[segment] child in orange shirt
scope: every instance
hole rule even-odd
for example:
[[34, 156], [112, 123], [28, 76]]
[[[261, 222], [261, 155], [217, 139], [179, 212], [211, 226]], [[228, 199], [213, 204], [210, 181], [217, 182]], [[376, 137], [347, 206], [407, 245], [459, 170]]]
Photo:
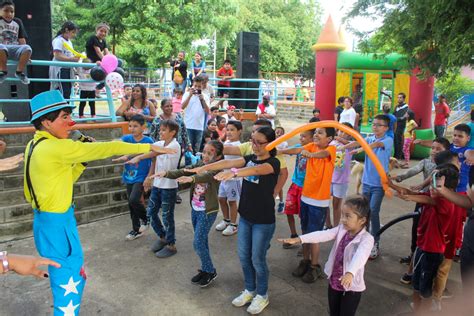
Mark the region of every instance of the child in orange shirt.
[[[336, 147], [328, 144], [335, 138], [335, 128], [329, 127], [327, 128], [318, 128], [315, 133], [313, 139], [313, 143], [311, 143], [299, 148], [294, 148], [278, 151], [279, 154], [300, 154], [307, 158], [306, 175], [304, 182], [301, 200], [300, 214], [301, 220], [301, 226], [303, 234], [319, 231], [323, 229], [327, 213], [331, 199], [331, 190], [330, 190], [336, 155]], [[302, 277], [303, 282], [308, 283], [313, 283], [318, 278], [322, 276], [322, 269], [318, 262], [319, 256], [319, 244], [308, 244], [303, 246], [303, 254], [304, 258], [292, 275], [296, 277]]]

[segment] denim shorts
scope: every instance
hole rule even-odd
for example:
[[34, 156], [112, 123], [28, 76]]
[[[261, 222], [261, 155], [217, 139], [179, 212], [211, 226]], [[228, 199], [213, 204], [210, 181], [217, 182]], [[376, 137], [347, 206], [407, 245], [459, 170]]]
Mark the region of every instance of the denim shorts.
[[6, 51], [8, 59], [19, 60], [21, 56], [24, 52], [31, 52], [32, 50], [30, 46], [25, 44], [26, 45], [5, 45], [0, 43], [0, 50], [2, 50]]
[[439, 253], [433, 253], [424, 251], [417, 247], [414, 254], [414, 271], [413, 276], [412, 283], [414, 290], [420, 293], [423, 298], [429, 298], [432, 296], [432, 292], [433, 282], [437, 274], [438, 269], [443, 259], [443, 254]]
[[302, 201], [301, 202], [300, 211], [301, 227], [303, 234], [311, 233], [312, 232], [319, 231], [323, 230], [326, 218], [328, 207], [322, 207], [310, 205]]

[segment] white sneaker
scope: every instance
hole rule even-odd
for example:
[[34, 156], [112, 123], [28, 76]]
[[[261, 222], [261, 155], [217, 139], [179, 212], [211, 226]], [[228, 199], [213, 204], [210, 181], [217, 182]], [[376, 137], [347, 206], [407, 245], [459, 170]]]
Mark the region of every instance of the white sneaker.
[[252, 292], [247, 291], [249, 290], [243, 290], [240, 295], [233, 300], [232, 303], [235, 307], [241, 307], [253, 301], [255, 294]]
[[238, 229], [239, 228], [235, 225], [231, 225], [233, 224], [229, 225], [221, 233], [225, 236], [231, 236], [237, 233]]
[[218, 224], [216, 225], [215, 229], [218, 231], [222, 231], [226, 229], [230, 224], [231, 223], [224, 220], [223, 220]]
[[143, 224], [143, 222], [140, 226], [139, 231], [140, 233], [144, 233], [145, 231], [149, 229], [150, 225], [148, 224]]
[[268, 306], [269, 302], [268, 296], [264, 297], [260, 295], [256, 295], [254, 299], [252, 301], [251, 305], [247, 308], [247, 312], [253, 315], [261, 313], [263, 310], [264, 308]]
[[126, 240], [134, 240], [138, 238], [142, 237], [143, 234], [141, 232], [137, 232], [133, 230], [131, 231], [130, 231], [128, 235], [126, 237], [125, 236]]
[[372, 249], [370, 254], [369, 259], [373, 260], [377, 258], [379, 255], [379, 244], [377, 243], [375, 243]]
[[440, 300], [432, 299], [432, 303], [430, 309], [430, 311], [435, 312], [441, 312], [442, 310], [441, 302]]

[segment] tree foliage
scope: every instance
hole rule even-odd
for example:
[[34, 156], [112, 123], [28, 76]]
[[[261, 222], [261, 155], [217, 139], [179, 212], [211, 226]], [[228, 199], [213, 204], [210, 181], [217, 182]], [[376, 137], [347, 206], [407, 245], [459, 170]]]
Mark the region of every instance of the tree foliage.
[[[474, 12], [471, 0], [438, 0], [434, 1], [420, 0], [358, 0], [346, 18], [349, 23], [352, 17], [360, 16], [384, 18], [383, 24], [379, 29], [372, 32], [359, 33], [363, 40], [358, 48], [365, 52], [377, 52], [386, 53], [397, 52], [407, 56], [411, 67], [419, 66], [424, 74], [433, 74], [439, 77], [456, 70], [465, 65], [474, 65], [474, 29], [473, 22]], [[351, 29], [357, 32], [356, 26], [351, 25]]]
[[315, 0], [302, 1], [294, 0], [261, 0], [257, 1], [243, 0], [53, 0], [53, 26], [57, 29], [65, 19], [73, 20], [82, 30], [74, 41], [76, 48], [82, 50], [88, 37], [93, 34], [95, 25], [100, 22], [107, 22], [111, 27], [111, 34], [107, 41], [116, 45], [116, 53], [127, 61], [129, 66], [148, 67], [160, 67], [180, 50], [191, 51], [199, 48], [212, 54], [212, 47], [193, 47], [192, 42], [201, 39], [212, 39], [215, 31], [217, 36], [217, 67], [224, 58], [224, 50], [235, 65], [237, 33], [241, 31], [260, 32], [260, 71], [299, 72], [309, 77], [314, 73], [314, 54], [310, 47], [315, 43], [321, 29], [320, 20], [321, 15], [319, 7]]
[[435, 87], [436, 91], [440, 94], [444, 94], [449, 102], [452, 102], [460, 98], [461, 96], [474, 93], [474, 80], [461, 76], [459, 72], [450, 72], [435, 82]]

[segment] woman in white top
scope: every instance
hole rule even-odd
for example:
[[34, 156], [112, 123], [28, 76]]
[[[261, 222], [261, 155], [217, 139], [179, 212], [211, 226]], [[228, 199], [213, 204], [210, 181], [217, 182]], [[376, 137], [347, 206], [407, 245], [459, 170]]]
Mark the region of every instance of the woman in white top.
[[339, 123], [343, 124], [341, 123], [347, 122], [349, 123], [356, 128], [356, 122], [358, 122], [357, 114], [352, 105], [353, 101], [351, 97], [345, 97], [344, 102], [344, 109], [340, 115], [340, 118]]
[[[62, 26], [56, 37], [52, 40], [53, 54], [53, 61], [77, 62], [80, 58], [75, 56], [67, 47], [73, 48], [73, 45], [71, 41], [76, 35], [78, 28], [73, 22], [67, 21]], [[49, 71], [49, 75], [50, 79], [71, 79], [74, 77], [73, 68], [64, 68], [57, 66], [50, 66]], [[57, 89], [61, 91], [65, 99], [70, 99], [72, 86], [72, 82], [51, 82], [51, 90], [55, 90]]]

